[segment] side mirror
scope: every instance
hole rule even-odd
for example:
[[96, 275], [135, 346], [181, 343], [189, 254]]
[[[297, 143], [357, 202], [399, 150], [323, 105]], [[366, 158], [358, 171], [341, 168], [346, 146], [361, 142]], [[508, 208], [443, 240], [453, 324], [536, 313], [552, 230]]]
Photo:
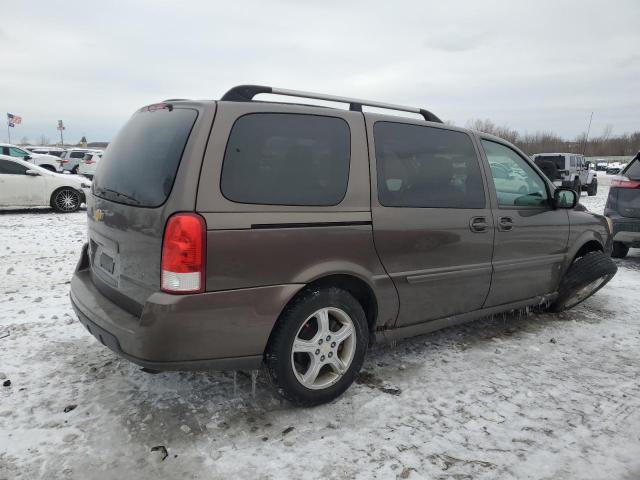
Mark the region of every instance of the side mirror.
[[40, 173], [38, 171], [34, 170], [27, 170], [25, 173], [26, 175], [31, 176], [40, 176]]
[[32, 159], [32, 156], [28, 155], [26, 155], [22, 158], [26, 161], [28, 161]]
[[573, 209], [578, 202], [578, 196], [576, 192], [568, 188], [557, 188], [554, 192], [554, 204], [556, 208], [563, 209]]

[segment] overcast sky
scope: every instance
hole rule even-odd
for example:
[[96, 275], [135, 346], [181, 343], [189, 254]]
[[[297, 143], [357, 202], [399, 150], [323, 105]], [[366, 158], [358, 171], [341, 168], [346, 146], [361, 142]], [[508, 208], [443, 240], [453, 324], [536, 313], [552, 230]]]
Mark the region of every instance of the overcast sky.
[[25, 2], [0, 0], [0, 113], [3, 119], [0, 139], [6, 139], [5, 111], [23, 116], [23, 123], [12, 130], [12, 139], [57, 138], [56, 121], [62, 118], [67, 126], [65, 139], [76, 143], [83, 134], [91, 141], [110, 140], [137, 107], [168, 98], [218, 98], [231, 86], [246, 82], [421, 106], [460, 126], [475, 118], [487, 118], [521, 131], [551, 130], [571, 139], [586, 129], [590, 112], [595, 111], [592, 132], [597, 135], [610, 123], [615, 134], [640, 130], [640, 0], [594, 1], [426, 1], [273, 1], [269, 2], [217, 1], [35, 1]]

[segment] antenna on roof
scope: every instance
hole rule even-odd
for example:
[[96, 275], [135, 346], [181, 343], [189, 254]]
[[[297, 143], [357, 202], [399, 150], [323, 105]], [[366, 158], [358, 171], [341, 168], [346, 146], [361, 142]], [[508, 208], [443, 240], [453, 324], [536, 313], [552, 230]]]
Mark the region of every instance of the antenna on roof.
[[582, 154], [584, 156], [586, 152], [587, 144], [591, 125], [593, 116], [593, 112], [592, 110], [590, 117], [588, 128], [585, 138], [583, 147]]

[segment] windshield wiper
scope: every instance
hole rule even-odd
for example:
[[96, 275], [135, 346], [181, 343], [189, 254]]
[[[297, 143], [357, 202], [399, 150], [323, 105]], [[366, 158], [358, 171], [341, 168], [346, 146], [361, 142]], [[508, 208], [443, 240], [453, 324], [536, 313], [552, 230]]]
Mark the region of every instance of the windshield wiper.
[[140, 204], [140, 201], [139, 201], [133, 197], [130, 196], [109, 188], [104, 188], [98, 187], [98, 191], [101, 192], [106, 192], [114, 194], [117, 196], [125, 198], [131, 201], [135, 202], [135, 204]]

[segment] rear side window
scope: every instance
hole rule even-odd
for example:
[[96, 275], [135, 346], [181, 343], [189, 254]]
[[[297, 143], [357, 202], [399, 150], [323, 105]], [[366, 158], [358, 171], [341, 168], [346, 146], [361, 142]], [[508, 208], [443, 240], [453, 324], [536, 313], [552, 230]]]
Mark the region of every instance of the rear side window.
[[172, 188], [183, 151], [197, 116], [197, 111], [193, 109], [177, 108], [162, 108], [151, 111], [142, 110], [134, 114], [121, 130], [105, 152], [94, 177], [93, 190], [96, 195], [116, 202], [155, 208], [165, 202]]
[[350, 132], [348, 124], [340, 118], [300, 114], [255, 113], [240, 117], [235, 123], [231, 131], [224, 156], [221, 179], [221, 191], [227, 199], [240, 203], [275, 205], [316, 206], [330, 206], [339, 204], [346, 194], [349, 174], [350, 150]]
[[392, 207], [461, 208], [479, 209], [485, 207], [485, 193], [477, 155], [470, 138], [462, 132], [391, 122], [377, 122], [374, 126], [375, 152], [376, 156], [379, 200], [382, 205]]
[[80, 151], [73, 151], [75, 152], [71, 152], [70, 157], [73, 158], [82, 158], [85, 156], [86, 152]]

